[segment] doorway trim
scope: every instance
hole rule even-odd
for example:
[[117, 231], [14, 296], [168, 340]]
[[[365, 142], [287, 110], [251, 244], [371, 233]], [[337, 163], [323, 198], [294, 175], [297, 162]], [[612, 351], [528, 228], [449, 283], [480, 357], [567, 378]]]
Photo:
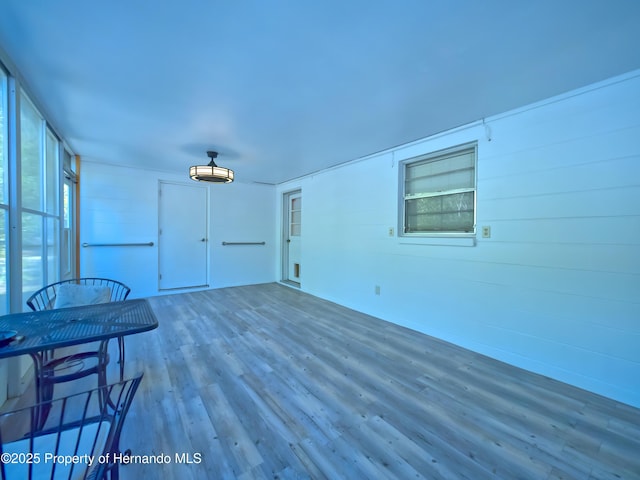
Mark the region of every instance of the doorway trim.
[[290, 253], [290, 236], [289, 232], [290, 224], [290, 206], [291, 198], [297, 196], [302, 197], [302, 189], [298, 188], [298, 189], [287, 191], [282, 193], [282, 197], [281, 246], [281, 283], [298, 288], [302, 287], [300, 281], [290, 278], [289, 272]]

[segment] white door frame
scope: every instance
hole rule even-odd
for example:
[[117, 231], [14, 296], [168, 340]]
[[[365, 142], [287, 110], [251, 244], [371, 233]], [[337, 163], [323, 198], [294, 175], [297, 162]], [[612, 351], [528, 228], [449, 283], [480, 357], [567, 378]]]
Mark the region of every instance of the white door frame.
[[[290, 244], [291, 240], [290, 235], [290, 206], [291, 198], [298, 196], [302, 198], [302, 189], [297, 189], [291, 191], [283, 192], [282, 197], [282, 218], [281, 241], [281, 256], [282, 260], [281, 267], [281, 281], [289, 285], [300, 287], [300, 276], [291, 278], [290, 271]], [[298, 272], [300, 271], [300, 267], [298, 263]]]

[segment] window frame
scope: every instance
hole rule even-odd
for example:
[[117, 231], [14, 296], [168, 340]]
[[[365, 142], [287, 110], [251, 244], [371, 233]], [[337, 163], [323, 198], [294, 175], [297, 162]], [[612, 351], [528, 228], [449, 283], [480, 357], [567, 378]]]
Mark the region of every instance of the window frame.
[[0, 258], [0, 262], [5, 262], [0, 268], [0, 314], [4, 315], [9, 312], [9, 293], [10, 289], [9, 280], [10, 263], [9, 238], [10, 234], [9, 223], [9, 213], [10, 209], [9, 194], [9, 101], [9, 75], [0, 62], [0, 114], [2, 118], [2, 122], [0, 122], [0, 141], [2, 144], [0, 151], [0, 161], [2, 164], [2, 169], [0, 181], [2, 184], [2, 191], [0, 195], [0, 215], [2, 218], [3, 231], [1, 232], [3, 241], [0, 243], [4, 258]]
[[[60, 279], [60, 263], [62, 234], [61, 230], [62, 220], [60, 210], [61, 188], [60, 172], [62, 171], [60, 157], [61, 141], [51, 127], [44, 116], [22, 87], [20, 89], [20, 126], [21, 130], [20, 141], [21, 196], [20, 203], [22, 236], [21, 240], [22, 268], [21, 282], [23, 301], [34, 291]], [[37, 202], [27, 202], [26, 185], [24, 146], [27, 141], [22, 128], [24, 113], [36, 114], [34, 125], [38, 125], [37, 134], [31, 140], [37, 139], [37, 170]], [[29, 244], [31, 238], [26, 235], [30, 217], [34, 225], [40, 224], [39, 233], [34, 237], [35, 243]], [[30, 269], [28, 258], [39, 259], [39, 269]], [[31, 270], [39, 271], [39, 277], [27, 274]], [[37, 252], [30, 257], [25, 254]]]
[[[478, 141], [473, 141], [405, 159], [399, 162], [399, 205], [398, 228], [399, 236], [410, 239], [431, 238], [475, 238], [477, 233], [477, 176], [478, 154]], [[407, 231], [407, 202], [417, 197], [408, 198], [406, 191], [406, 182], [407, 170], [409, 166], [435, 160], [472, 150], [473, 157], [473, 188], [443, 190], [436, 192], [424, 192], [426, 197], [440, 197], [450, 194], [461, 193], [461, 190], [473, 193], [473, 227], [469, 232], [439, 230]]]
[[[37, 215], [42, 225], [43, 245], [41, 263], [47, 283], [59, 280], [62, 234], [63, 174], [61, 157], [63, 149], [67, 149], [73, 155], [63, 138], [40, 109], [37, 99], [30, 96], [20, 74], [13, 63], [0, 48], [0, 62], [2, 95], [4, 122], [2, 126], [5, 141], [2, 161], [4, 162], [4, 198], [0, 199], [0, 213], [5, 218], [5, 270], [2, 274], [6, 292], [5, 297], [0, 296], [0, 313], [14, 313], [24, 311], [27, 307], [25, 303], [26, 296], [33, 292], [24, 292], [25, 278], [23, 260], [25, 253], [23, 247], [23, 215]], [[21, 108], [24, 101], [35, 109], [44, 126], [42, 139], [46, 143], [47, 129], [50, 129], [51, 147], [48, 152], [50, 158], [56, 156], [56, 166], [40, 179], [41, 186], [47, 179], [51, 180], [38, 205], [23, 201], [23, 188], [22, 127]], [[6, 395], [13, 396], [21, 394], [23, 389], [22, 378], [28, 371], [31, 362], [26, 362], [23, 356], [0, 361], [0, 404]], [[72, 228], [75, 237], [77, 227], [75, 211]], [[42, 150], [38, 155], [41, 163], [47, 152]], [[72, 262], [77, 262], [77, 250], [74, 250]], [[51, 247], [46, 248], [49, 237]], [[49, 258], [48, 251], [53, 252]]]

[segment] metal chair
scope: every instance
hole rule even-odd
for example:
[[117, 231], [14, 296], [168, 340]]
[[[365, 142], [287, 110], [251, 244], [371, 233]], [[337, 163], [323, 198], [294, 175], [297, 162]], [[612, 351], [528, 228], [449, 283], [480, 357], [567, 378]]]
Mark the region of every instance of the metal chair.
[[[135, 378], [50, 401], [51, 413], [44, 425], [38, 425], [36, 418], [42, 405], [33, 405], [0, 415], [0, 471], [2, 479], [10, 480], [37, 479], [118, 479], [118, 465], [129, 453], [120, 451], [120, 438], [125, 418], [142, 378], [141, 373]], [[110, 401], [103, 401], [106, 396]]]
[[121, 282], [114, 280], [102, 278], [77, 278], [65, 280], [51, 284], [33, 293], [27, 300], [27, 305], [34, 311], [48, 310], [54, 308], [57, 296], [61, 286], [70, 284], [91, 286], [106, 287], [110, 288], [110, 302], [120, 301], [124, 301], [130, 293], [130, 288]]
[[[106, 371], [109, 360], [108, 351], [108, 340], [101, 341], [97, 350], [79, 352], [57, 358], [54, 351], [46, 352], [43, 356], [43, 363], [40, 370], [41, 374], [36, 380], [36, 402], [42, 402], [53, 398], [53, 389], [56, 384], [68, 382], [94, 374], [98, 375], [98, 385], [102, 386], [106, 384]], [[48, 310], [59, 308], [61, 293], [75, 285], [97, 287], [107, 294], [99, 301], [124, 301], [130, 293], [130, 288], [119, 281], [101, 278], [79, 278], [56, 282], [37, 291], [28, 298], [26, 303], [34, 311]], [[118, 337], [120, 376], [121, 381], [124, 376], [125, 349], [123, 337]], [[92, 366], [86, 367], [90, 362], [94, 362]]]

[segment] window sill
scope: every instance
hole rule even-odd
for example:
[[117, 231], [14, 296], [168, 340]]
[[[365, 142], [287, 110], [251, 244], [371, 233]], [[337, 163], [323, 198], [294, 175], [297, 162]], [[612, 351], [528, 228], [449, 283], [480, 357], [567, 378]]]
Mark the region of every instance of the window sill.
[[476, 246], [476, 239], [475, 235], [471, 235], [467, 236], [435, 236], [423, 237], [399, 236], [399, 244], [412, 245], [443, 246], [449, 246], [472, 247]]

